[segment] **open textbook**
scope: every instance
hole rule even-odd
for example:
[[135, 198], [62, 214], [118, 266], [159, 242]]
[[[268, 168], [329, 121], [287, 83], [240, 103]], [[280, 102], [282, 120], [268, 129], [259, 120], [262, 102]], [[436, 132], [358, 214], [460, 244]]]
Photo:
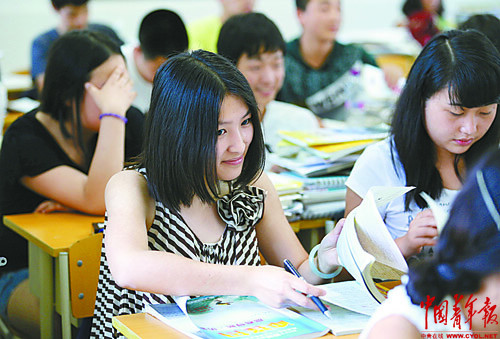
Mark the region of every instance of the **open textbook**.
[[146, 311], [172, 327], [193, 338], [233, 338], [242, 337], [250, 339], [277, 338], [313, 338], [321, 336], [327, 333], [329, 329], [323, 325], [288, 309], [273, 309], [258, 301], [255, 297], [247, 296], [205, 296], [193, 298], [176, 298], [177, 304], [151, 304], [146, 306]]
[[420, 192], [420, 194], [424, 199], [433, 213], [436, 223], [437, 229], [439, 234], [445, 225], [448, 218], [448, 211], [443, 208], [433, 199], [426, 193], [424, 192]]
[[386, 299], [387, 291], [376, 282], [393, 282], [398, 283], [403, 275], [407, 273], [408, 267], [404, 258], [384, 223], [377, 207], [381, 206], [410, 191], [414, 187], [372, 187], [368, 192], [360, 205], [351, 211], [347, 217], [337, 243], [337, 249], [340, 262], [362, 287], [379, 303]]

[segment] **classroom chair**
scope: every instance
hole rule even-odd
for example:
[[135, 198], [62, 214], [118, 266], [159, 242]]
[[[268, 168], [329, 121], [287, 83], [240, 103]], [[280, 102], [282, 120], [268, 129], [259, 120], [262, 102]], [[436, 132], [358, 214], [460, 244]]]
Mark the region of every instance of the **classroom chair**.
[[21, 339], [16, 334], [11, 331], [11, 330], [0, 316], [0, 338], [5, 339]]
[[94, 311], [99, 273], [100, 259], [102, 242], [102, 233], [98, 233], [90, 236], [77, 242], [70, 247], [67, 256], [60, 257], [59, 266], [61, 270], [67, 269], [68, 274], [62, 274], [60, 290], [60, 303], [55, 303], [61, 307], [58, 310], [61, 315], [63, 339], [71, 337], [71, 324], [78, 328], [80, 319], [93, 316]]

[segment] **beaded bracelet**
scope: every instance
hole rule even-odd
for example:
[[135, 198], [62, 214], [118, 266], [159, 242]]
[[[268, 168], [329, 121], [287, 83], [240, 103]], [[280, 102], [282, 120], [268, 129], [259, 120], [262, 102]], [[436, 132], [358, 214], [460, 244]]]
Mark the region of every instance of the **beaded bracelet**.
[[343, 267], [344, 266], [339, 266], [333, 273], [327, 274], [320, 271], [317, 267], [315, 263], [315, 257], [317, 253], [320, 246], [320, 244], [317, 244], [311, 251], [309, 255], [309, 264], [313, 273], [319, 277], [323, 279], [332, 279], [338, 275], [341, 271]]
[[129, 120], [125, 117], [118, 114], [112, 113], [102, 113], [101, 115], [100, 113], [99, 119], [102, 119], [104, 117], [109, 116], [117, 118], [121, 120], [126, 124], [128, 121]]

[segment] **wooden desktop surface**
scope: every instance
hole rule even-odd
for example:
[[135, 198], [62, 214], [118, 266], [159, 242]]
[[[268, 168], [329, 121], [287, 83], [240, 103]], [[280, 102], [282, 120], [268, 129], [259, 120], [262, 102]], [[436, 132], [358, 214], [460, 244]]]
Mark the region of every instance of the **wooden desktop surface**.
[[4, 216], [4, 224], [23, 237], [34, 244], [53, 257], [57, 257], [60, 252], [65, 251], [75, 242], [93, 234], [92, 222], [103, 222], [104, 216], [92, 216], [76, 213], [56, 212], [54, 213], [37, 213], [10, 215]]
[[[113, 317], [113, 326], [129, 339], [145, 339], [168, 338], [175, 338], [184, 339], [189, 337], [182, 333], [165, 324], [148, 313], [137, 313], [139, 314], [124, 315]], [[360, 334], [354, 334], [336, 337], [330, 333], [322, 337], [323, 338], [357, 339]]]

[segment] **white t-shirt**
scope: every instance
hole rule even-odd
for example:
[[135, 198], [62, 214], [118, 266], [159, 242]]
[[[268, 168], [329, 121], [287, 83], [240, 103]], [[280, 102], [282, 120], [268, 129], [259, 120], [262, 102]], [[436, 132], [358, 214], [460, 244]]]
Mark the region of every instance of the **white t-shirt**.
[[319, 122], [316, 116], [310, 110], [288, 103], [277, 101], [271, 101], [266, 107], [266, 111], [262, 123], [265, 143], [269, 145], [273, 151], [281, 139], [278, 132], [281, 130], [292, 131], [305, 130], [303, 131], [319, 128]]
[[149, 109], [152, 91], [152, 83], [147, 82], [141, 75], [138, 70], [134, 60], [133, 50], [137, 46], [132, 44], [128, 44], [121, 47], [123, 53], [126, 59], [127, 67], [130, 77], [133, 82], [134, 91], [136, 91], [137, 95], [132, 105], [136, 107], [144, 113], [146, 113]]
[[[390, 148], [390, 143], [391, 137], [369, 146], [368, 146], [356, 162], [345, 185], [363, 199], [370, 187], [375, 186], [387, 186], [391, 187], [402, 186], [406, 186], [406, 179], [405, 172], [399, 160], [396, 150], [394, 150], [395, 162], [395, 166], [393, 165]], [[413, 201], [410, 203], [409, 210], [405, 212], [405, 195], [395, 199], [386, 205], [379, 207], [381, 215], [393, 239], [399, 238], [407, 233], [410, 223], [422, 209]], [[452, 203], [458, 192], [457, 190], [444, 189], [440, 197], [436, 202], [449, 212]]]
[[401, 315], [413, 324], [417, 328], [420, 333], [430, 333], [431, 335], [437, 332], [457, 332], [465, 334], [473, 334], [469, 329], [469, 324], [464, 323], [466, 319], [462, 311], [460, 311], [460, 329], [457, 325], [453, 326], [454, 320], [449, 320], [455, 314], [453, 308], [455, 302], [453, 298], [447, 296], [445, 299], [448, 303], [448, 312], [443, 312], [447, 319], [447, 324], [438, 321], [434, 321], [434, 310], [432, 307], [428, 309], [427, 316], [427, 329], [425, 324], [426, 316], [426, 309], [412, 303], [410, 298], [407, 293], [405, 285], [400, 285], [389, 291], [387, 300], [385, 300], [370, 319], [367, 325], [359, 337], [359, 339], [366, 338], [372, 327], [379, 321], [391, 315]]

